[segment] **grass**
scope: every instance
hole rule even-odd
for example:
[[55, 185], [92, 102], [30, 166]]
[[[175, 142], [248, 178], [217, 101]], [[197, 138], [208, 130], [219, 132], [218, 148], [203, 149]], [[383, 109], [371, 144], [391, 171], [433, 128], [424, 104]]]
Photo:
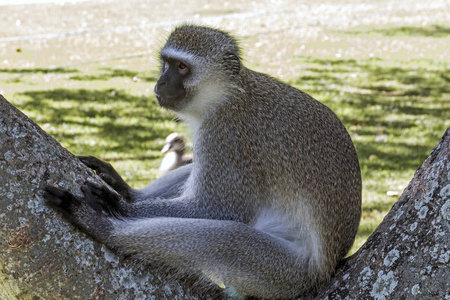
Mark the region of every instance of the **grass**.
[[321, 59], [298, 57], [298, 63], [305, 64], [305, 72], [298, 79], [293, 79], [290, 83], [306, 91], [322, 101], [335, 111], [344, 123], [351, 134], [357, 150], [361, 166], [363, 181], [363, 215], [356, 242], [352, 250], [356, 251], [373, 231], [398, 198], [386, 195], [388, 191], [400, 194], [412, 177], [414, 172], [423, 162], [440, 139], [446, 128], [450, 126], [450, 79], [448, 75], [448, 62], [421, 59], [412, 61], [386, 61], [378, 59], [345, 60], [335, 59]]
[[[292, 62], [302, 66], [302, 75], [289, 79], [288, 83], [300, 88], [326, 104], [337, 113], [351, 134], [359, 156], [363, 179], [363, 216], [353, 251], [357, 250], [381, 221], [411, 179], [415, 170], [421, 165], [446, 129], [450, 124], [450, 77], [448, 73], [450, 62], [434, 59], [394, 60], [384, 60], [376, 58], [352, 59], [347, 60], [331, 58], [327, 59], [299, 56]], [[143, 187], [156, 178], [161, 155], [160, 150], [167, 135], [174, 131], [186, 132], [184, 125], [173, 121], [173, 115], [158, 107], [152, 91], [157, 74], [130, 68], [107, 68], [98, 62], [76, 68], [0, 69], [0, 87], [5, 91], [4, 96], [28, 115], [70, 151], [77, 155], [93, 155], [110, 161], [131, 185], [138, 188]], [[443, 36], [449, 34], [449, 27], [434, 25], [423, 28], [406, 27], [378, 29], [351, 33], [363, 34]], [[388, 196], [387, 191], [393, 192], [397, 196]]]
[[159, 107], [152, 93], [152, 86], [156, 74], [122, 69], [111, 69], [95, 65], [84, 71], [73, 69], [44, 69], [0, 70], [0, 83], [3, 88], [17, 92], [3, 95], [36, 122], [70, 151], [77, 155], [93, 155], [112, 162], [128, 182], [137, 187], [143, 187], [156, 178], [161, 155], [160, 151], [164, 143], [165, 136], [174, 131], [185, 131], [185, 125], [173, 121], [174, 116]]
[[420, 37], [445, 37], [450, 35], [450, 26], [435, 24], [425, 26], [409, 26], [391, 27], [379, 28], [369, 27], [365, 29], [361, 30], [344, 31], [343, 33], [349, 34], [362, 35], [368, 35], [366, 34], [375, 35], [379, 35], [391, 37], [399, 37], [404, 36], [413, 37], [411, 36]]

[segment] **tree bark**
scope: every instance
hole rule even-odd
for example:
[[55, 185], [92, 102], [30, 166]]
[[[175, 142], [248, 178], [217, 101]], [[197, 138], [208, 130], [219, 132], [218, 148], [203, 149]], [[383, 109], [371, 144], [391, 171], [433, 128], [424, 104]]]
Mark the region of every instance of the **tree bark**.
[[[190, 283], [171, 280], [170, 274], [136, 265], [126, 259], [120, 259], [102, 245], [92, 241], [65, 221], [56, 213], [46, 207], [39, 191], [46, 184], [57, 184], [80, 195], [79, 186], [88, 179], [99, 182], [99, 178], [63, 147], [24, 115], [0, 96], [0, 299], [194, 299], [217, 298], [219, 294], [203, 292], [203, 294]], [[414, 178], [384, 220], [358, 252], [341, 264], [332, 280], [317, 293], [302, 297], [304, 299], [372, 299], [424, 299], [429, 298], [450, 299], [449, 240], [450, 232], [450, 127], [440, 142], [422, 166], [416, 172]]]
[[415, 173], [414, 177], [399, 199], [394, 205], [383, 221], [360, 249], [340, 266], [329, 284], [321, 289], [319, 293], [304, 298], [326, 299], [450, 299], [450, 145], [450, 126], [438, 144], [423, 164]]
[[46, 299], [199, 299], [198, 295], [187, 286], [172, 280], [161, 272], [152, 272], [129, 261], [120, 259], [103, 246], [93, 241], [62, 219], [60, 215], [47, 208], [39, 191], [47, 184], [57, 184], [80, 195], [79, 187], [88, 179], [99, 182], [99, 178], [70, 153], [0, 95], [0, 281], [0, 299]]

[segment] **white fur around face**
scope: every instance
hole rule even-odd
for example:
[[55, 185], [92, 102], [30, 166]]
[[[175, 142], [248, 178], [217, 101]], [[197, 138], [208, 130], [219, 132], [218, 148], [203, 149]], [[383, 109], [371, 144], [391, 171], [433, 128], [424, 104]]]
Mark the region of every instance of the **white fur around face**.
[[195, 61], [196, 58], [197, 57], [183, 50], [181, 50], [171, 47], [165, 47], [161, 52], [161, 56], [163, 56], [175, 59], [181, 61], [187, 61], [191, 62]]
[[172, 47], [165, 47], [161, 52], [161, 56], [174, 59], [183, 62], [191, 68], [191, 72], [196, 75], [191, 77], [185, 84], [185, 87], [188, 88], [191, 86], [195, 86], [200, 83], [203, 79], [204, 75], [207, 71], [205, 67], [206, 63], [204, 59], [200, 57], [194, 55], [186, 51], [177, 49]]
[[208, 70], [210, 70], [204, 66], [208, 63], [204, 59], [182, 50], [171, 47], [166, 47], [161, 51], [161, 55], [167, 57], [182, 61], [191, 67], [192, 76], [185, 82], [185, 87], [188, 91], [189, 103], [180, 111], [176, 111], [179, 118], [186, 122], [194, 133], [195, 133], [200, 126], [207, 115], [215, 109], [215, 107], [227, 99], [228, 93], [227, 86], [221, 80], [221, 78], [209, 76]]
[[197, 92], [194, 98], [190, 99], [189, 105], [188, 105], [181, 111], [177, 112], [180, 118], [189, 124], [191, 130], [195, 133], [202, 123], [206, 116], [210, 114], [218, 105], [227, 100], [228, 92], [224, 86], [219, 83], [215, 82], [200, 82], [201, 87], [196, 87]]

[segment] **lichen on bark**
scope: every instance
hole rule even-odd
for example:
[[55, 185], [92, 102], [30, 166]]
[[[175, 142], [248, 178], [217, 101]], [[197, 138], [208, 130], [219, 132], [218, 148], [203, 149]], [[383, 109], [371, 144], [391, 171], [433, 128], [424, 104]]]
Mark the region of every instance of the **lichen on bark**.
[[40, 192], [43, 186], [47, 184], [60, 186], [77, 194], [81, 194], [79, 187], [87, 180], [99, 182], [99, 178], [70, 153], [29, 119], [10, 104], [0, 94], [0, 276], [0, 299], [157, 299], [198, 299], [188, 288], [155, 272], [151, 272], [145, 268], [119, 259], [107, 249], [81, 233], [46, 206]]
[[340, 299], [357, 299], [450, 299], [450, 219], [449, 215], [450, 199], [450, 128], [448, 128], [438, 145], [418, 170], [406, 189], [379, 226], [363, 246], [338, 269], [336, 275], [328, 286], [322, 289], [315, 297], [319, 298]]

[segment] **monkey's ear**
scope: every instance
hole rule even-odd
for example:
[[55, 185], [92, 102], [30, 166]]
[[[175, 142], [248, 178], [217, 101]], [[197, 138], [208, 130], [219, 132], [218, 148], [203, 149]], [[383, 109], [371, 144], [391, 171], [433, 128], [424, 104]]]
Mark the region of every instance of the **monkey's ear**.
[[234, 53], [230, 52], [227, 52], [225, 55], [224, 60], [225, 60], [227, 65], [226, 70], [230, 72], [232, 76], [233, 75], [238, 75], [241, 69], [241, 64], [240, 57]]

